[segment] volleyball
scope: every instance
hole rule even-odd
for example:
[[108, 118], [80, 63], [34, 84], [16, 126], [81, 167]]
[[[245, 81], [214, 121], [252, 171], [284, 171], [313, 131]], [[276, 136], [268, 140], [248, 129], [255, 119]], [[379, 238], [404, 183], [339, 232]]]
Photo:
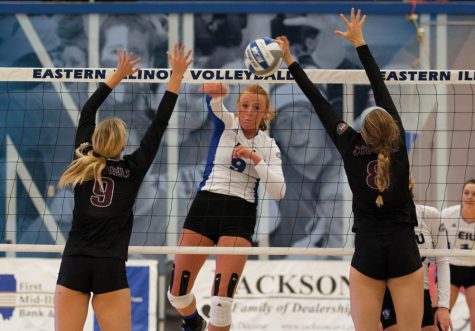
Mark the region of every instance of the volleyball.
[[266, 38], [257, 39], [250, 42], [245, 51], [244, 58], [245, 65], [248, 70], [258, 76], [266, 77], [272, 75], [280, 67], [282, 60], [282, 52], [278, 43], [274, 39]]

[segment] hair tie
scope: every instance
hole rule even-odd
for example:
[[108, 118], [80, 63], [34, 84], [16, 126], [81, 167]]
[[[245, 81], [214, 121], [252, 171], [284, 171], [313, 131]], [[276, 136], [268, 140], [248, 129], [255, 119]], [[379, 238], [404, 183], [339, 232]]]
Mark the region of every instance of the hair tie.
[[101, 157], [105, 159], [106, 161], [107, 159], [107, 158], [101, 154], [97, 152], [94, 150], [92, 152], [93, 156], [97, 158], [101, 158]]

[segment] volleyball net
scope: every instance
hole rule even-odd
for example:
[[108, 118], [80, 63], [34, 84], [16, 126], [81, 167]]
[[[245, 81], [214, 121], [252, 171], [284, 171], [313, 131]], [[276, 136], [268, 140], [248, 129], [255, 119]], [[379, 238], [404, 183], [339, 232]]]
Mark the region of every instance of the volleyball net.
[[[261, 79], [244, 70], [190, 69], [185, 76], [181, 94], [155, 160], [142, 185], [134, 209], [135, 218], [129, 254], [218, 254], [345, 256], [353, 253], [351, 195], [340, 156], [328, 137], [314, 110], [286, 70], [281, 70], [269, 78]], [[1, 68], [0, 73], [0, 97], [2, 142], [0, 162], [3, 218], [0, 222], [0, 250], [9, 254], [20, 252], [61, 252], [72, 222], [73, 194], [70, 189], [58, 191], [57, 184], [61, 175], [73, 157], [73, 142], [81, 108], [111, 69], [33, 68]], [[198, 91], [202, 83], [221, 82], [229, 84], [231, 93], [224, 101], [229, 110], [235, 111], [237, 97], [244, 86], [258, 83], [268, 91], [275, 116], [267, 133], [274, 138], [281, 151], [287, 190], [284, 200], [275, 201], [260, 188], [256, 227], [251, 248], [230, 248], [177, 247], [179, 233], [202, 178], [214, 127], [210, 120], [204, 95]], [[463, 183], [475, 175], [473, 148], [474, 104], [473, 84], [475, 72], [462, 70], [387, 70], [382, 72], [403, 120], [412, 176], [417, 181], [414, 191], [416, 203], [435, 207], [440, 210], [459, 203]], [[100, 108], [98, 119], [117, 115], [127, 123], [129, 132], [126, 154], [137, 148], [156, 111], [170, 74], [169, 69], [143, 69], [135, 75], [124, 80], [112, 93]], [[334, 108], [351, 126], [358, 126], [359, 114], [374, 103], [365, 73], [361, 70], [306, 70], [310, 78], [319, 86]], [[431, 250], [421, 253], [428, 256], [448, 255], [469, 256], [471, 251], [454, 250], [450, 251]]]

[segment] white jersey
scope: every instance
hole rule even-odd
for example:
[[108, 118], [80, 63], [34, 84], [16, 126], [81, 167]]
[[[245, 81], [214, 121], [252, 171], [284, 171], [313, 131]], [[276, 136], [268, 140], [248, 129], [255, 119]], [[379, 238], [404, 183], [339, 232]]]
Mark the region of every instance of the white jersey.
[[[211, 99], [210, 104], [212, 111], [211, 115], [215, 125], [215, 130], [212, 138], [203, 180], [200, 185], [199, 190], [204, 190], [222, 194], [240, 197], [252, 203], [257, 203], [258, 186], [261, 181], [264, 185], [267, 191], [274, 199], [279, 200], [284, 197], [286, 188], [282, 170], [280, 150], [273, 139], [260, 130], [254, 138], [247, 139], [240, 127], [238, 118], [224, 107], [221, 97]], [[249, 148], [260, 156], [262, 161], [257, 164], [253, 164], [250, 159], [232, 158], [233, 148], [239, 144]]]
[[[448, 249], [447, 234], [444, 224], [442, 222], [440, 213], [436, 208], [420, 205], [416, 205], [416, 209], [418, 224], [415, 229], [416, 239], [419, 249]], [[438, 307], [442, 307], [449, 308], [450, 290], [450, 278], [449, 261], [448, 257], [437, 257], [436, 260], [438, 284]], [[429, 290], [429, 258], [423, 258], [422, 262], [424, 269], [424, 288]]]
[[[474, 242], [475, 244], [475, 223], [468, 223], [460, 216], [461, 209], [460, 205], [445, 208], [442, 212], [442, 218], [446, 227], [447, 227], [449, 243], [451, 249], [467, 249], [471, 250], [475, 249]], [[475, 257], [450, 257], [450, 264], [460, 266], [475, 266]]]

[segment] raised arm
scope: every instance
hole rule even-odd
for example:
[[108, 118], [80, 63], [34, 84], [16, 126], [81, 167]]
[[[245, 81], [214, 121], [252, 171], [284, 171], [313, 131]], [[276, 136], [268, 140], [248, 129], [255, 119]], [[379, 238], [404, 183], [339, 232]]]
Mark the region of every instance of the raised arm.
[[180, 47], [176, 44], [172, 53], [167, 52], [169, 62], [171, 66], [172, 72], [167, 88], [161, 100], [155, 117], [141, 141], [139, 148], [133, 153], [126, 157], [131, 163], [135, 164], [135, 167], [142, 170], [144, 175], [153, 162], [159, 147], [161, 140], [166, 129], [176, 103], [180, 89], [183, 76], [188, 67], [193, 62], [190, 58], [191, 50], [185, 51], [185, 44]]
[[104, 83], [101, 83], [97, 89], [84, 105], [81, 113], [75, 140], [75, 149], [82, 143], [91, 143], [91, 139], [95, 128], [95, 123], [96, 113], [98, 109], [110, 93], [121, 81], [125, 77], [133, 74], [141, 68], [134, 68], [140, 60], [140, 57], [134, 59], [133, 53], [131, 51], [128, 55], [126, 48], [123, 51], [117, 50], [118, 62], [116, 70], [108, 77]]
[[356, 49], [361, 62], [365, 70], [371, 85], [374, 95], [376, 105], [386, 110], [400, 123], [400, 118], [390, 94], [381, 75], [380, 69], [373, 57], [363, 37], [363, 26], [366, 19], [366, 15], [361, 16], [361, 10], [357, 11], [356, 16], [353, 8], [352, 8], [349, 21], [343, 14], [339, 14], [341, 19], [345, 25], [347, 30], [343, 31], [338, 30], [334, 32], [341, 37], [348, 40]]
[[220, 83], [207, 83], [200, 87], [198, 91], [206, 94], [206, 101], [211, 115], [213, 120], [218, 119], [223, 122], [226, 126], [231, 124], [234, 117], [226, 108], [223, 103], [223, 98], [229, 94], [229, 88], [227, 85]]
[[343, 120], [336, 112], [314, 84], [310, 80], [304, 71], [296, 61], [290, 51], [290, 43], [286, 36], [278, 36], [276, 39], [282, 49], [283, 55], [283, 61], [284, 61], [296, 82], [302, 91], [311, 103], [316, 112], [329, 135], [334, 141], [334, 135], [338, 123], [342, 122]]

